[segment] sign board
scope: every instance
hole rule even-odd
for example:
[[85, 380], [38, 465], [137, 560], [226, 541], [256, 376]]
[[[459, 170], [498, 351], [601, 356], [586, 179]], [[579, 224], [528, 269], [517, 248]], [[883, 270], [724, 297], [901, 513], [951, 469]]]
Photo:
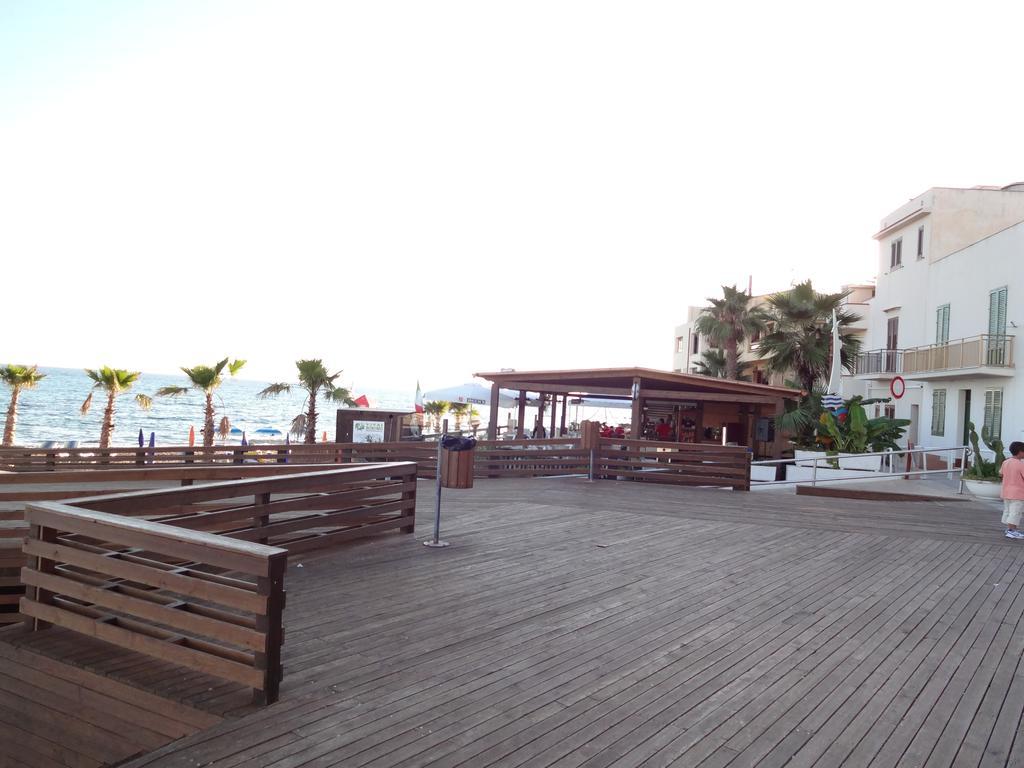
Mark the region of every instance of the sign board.
[[352, 422], [352, 443], [381, 443], [385, 442], [385, 421], [380, 421], [356, 420]]
[[890, 392], [896, 399], [900, 399], [904, 396], [906, 389], [905, 381], [902, 376], [895, 376], [890, 383]]

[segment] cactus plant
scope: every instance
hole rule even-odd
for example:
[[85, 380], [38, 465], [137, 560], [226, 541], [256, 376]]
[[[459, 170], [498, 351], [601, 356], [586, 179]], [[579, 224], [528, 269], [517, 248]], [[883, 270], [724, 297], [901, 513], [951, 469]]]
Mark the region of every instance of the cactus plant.
[[971, 465], [965, 473], [965, 477], [975, 480], [980, 480], [996, 482], [1000, 481], [1000, 468], [1005, 459], [1004, 445], [998, 438], [992, 438], [987, 428], [983, 427], [981, 438], [985, 445], [995, 456], [991, 462], [982, 455], [979, 444], [979, 436], [973, 422], [969, 422], [968, 427], [973, 459]]

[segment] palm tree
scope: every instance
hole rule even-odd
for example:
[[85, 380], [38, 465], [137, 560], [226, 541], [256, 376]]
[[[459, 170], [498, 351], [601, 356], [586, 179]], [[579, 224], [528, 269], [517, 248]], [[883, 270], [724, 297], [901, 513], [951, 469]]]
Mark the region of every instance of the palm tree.
[[[225, 358], [213, 366], [200, 365], [193, 368], [181, 368], [189, 380], [189, 386], [181, 387], [170, 386], [162, 388], [155, 393], [159, 396], [180, 396], [185, 394], [191, 389], [197, 389], [205, 394], [205, 412], [203, 434], [203, 442], [204, 448], [212, 448], [214, 438], [214, 422], [215, 412], [213, 404], [213, 395], [223, 382], [221, 373], [227, 368], [232, 377], [245, 365], [246, 360], [236, 360], [229, 363], [229, 359]], [[222, 431], [226, 432], [225, 428], [227, 424], [226, 417], [221, 420]]]
[[[700, 359], [695, 363], [697, 374], [715, 378], [726, 378], [727, 370], [726, 354], [721, 349], [708, 349], [703, 352]], [[749, 364], [738, 361], [737, 380], [743, 381], [750, 380], [744, 373]]]
[[[99, 445], [101, 449], [109, 448], [114, 428], [113, 420], [116, 399], [121, 393], [131, 389], [141, 376], [141, 372], [132, 372], [121, 369], [115, 369], [105, 366], [98, 369], [85, 369], [86, 373], [94, 383], [92, 388], [80, 409], [82, 415], [86, 415], [90, 410], [94, 391], [98, 389], [106, 390], [107, 402], [104, 414]], [[144, 410], [149, 410], [152, 406], [152, 398], [144, 394], [135, 394], [135, 401]]]
[[432, 417], [435, 433], [441, 433], [441, 423], [443, 415], [448, 411], [450, 404], [446, 401], [430, 401], [425, 404], [424, 408], [424, 412], [428, 415]]
[[[324, 399], [342, 403], [349, 406], [356, 405], [349, 390], [335, 384], [342, 371], [330, 375], [320, 359], [296, 360], [298, 372], [299, 386], [308, 393], [302, 407], [306, 407], [306, 412], [296, 416], [291, 425], [291, 433], [297, 437], [304, 436], [304, 442], [308, 444], [316, 444], [317, 422], [318, 413], [316, 409], [318, 393], [322, 390]], [[291, 385], [286, 383], [273, 383], [259, 393], [259, 398], [265, 398], [291, 391]]]
[[14, 445], [18, 402], [22, 390], [35, 388], [45, 375], [38, 372], [37, 366], [6, 365], [0, 368], [0, 381], [11, 388], [11, 398], [7, 413], [3, 438], [3, 447], [10, 447]]
[[695, 327], [696, 332], [723, 346], [725, 351], [725, 378], [738, 381], [739, 371], [739, 345], [746, 339], [765, 328], [768, 318], [765, 312], [758, 307], [749, 307], [750, 296], [735, 287], [723, 286], [723, 299], [709, 298], [710, 306], [706, 307], [698, 318]]
[[463, 418], [468, 415], [469, 409], [469, 405], [464, 403], [451, 403], [448, 407], [448, 411], [454, 416], [454, 425], [456, 431], [461, 431]]
[[832, 312], [836, 311], [842, 345], [841, 358], [844, 369], [851, 370], [861, 346], [860, 339], [842, 329], [859, 321], [861, 316], [843, 309], [843, 302], [849, 292], [829, 294], [817, 293], [809, 280], [795, 286], [790, 290], [772, 295], [768, 300], [771, 311], [771, 331], [764, 336], [757, 351], [759, 356], [768, 359], [770, 371], [792, 377], [805, 392], [810, 393], [816, 386], [825, 382], [830, 372]]

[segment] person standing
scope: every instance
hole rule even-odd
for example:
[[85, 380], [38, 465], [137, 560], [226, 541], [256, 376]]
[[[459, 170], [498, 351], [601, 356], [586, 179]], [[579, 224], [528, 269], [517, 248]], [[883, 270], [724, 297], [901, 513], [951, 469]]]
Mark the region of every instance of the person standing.
[[1024, 534], [1018, 530], [1024, 510], [1024, 443], [1017, 441], [1010, 443], [1009, 450], [1012, 458], [1004, 460], [1000, 468], [1002, 483], [1001, 495], [1004, 502], [1004, 512], [1001, 520], [1006, 526], [1005, 537], [1013, 539], [1024, 539]]

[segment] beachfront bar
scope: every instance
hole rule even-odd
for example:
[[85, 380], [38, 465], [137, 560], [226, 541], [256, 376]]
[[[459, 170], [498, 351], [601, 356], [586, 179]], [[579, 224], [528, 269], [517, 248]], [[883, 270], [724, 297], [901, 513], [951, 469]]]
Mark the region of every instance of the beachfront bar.
[[[545, 427], [545, 411], [550, 421], [549, 434], [554, 436], [566, 433], [566, 416], [573, 400], [584, 396], [631, 402], [630, 435], [635, 439], [642, 437], [646, 426], [663, 422], [671, 426], [671, 439], [678, 442], [732, 444], [750, 447], [756, 457], [780, 458], [785, 442], [783, 436], [774, 429], [773, 418], [784, 411], [786, 400], [797, 400], [803, 393], [795, 389], [644, 368], [602, 368], [567, 370], [482, 372], [475, 375], [492, 383], [492, 402], [496, 402], [501, 389], [519, 390], [518, 438], [524, 437], [525, 406], [528, 393], [535, 393], [538, 406], [537, 427]], [[492, 408], [488, 428], [488, 439], [495, 439], [498, 429], [496, 408]]]

